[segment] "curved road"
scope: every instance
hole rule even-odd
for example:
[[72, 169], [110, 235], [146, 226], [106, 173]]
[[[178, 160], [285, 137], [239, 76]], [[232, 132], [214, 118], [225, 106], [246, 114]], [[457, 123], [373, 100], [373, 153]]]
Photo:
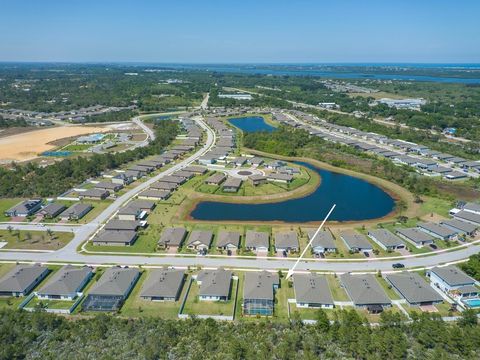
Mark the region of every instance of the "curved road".
[[[71, 263], [83, 263], [97, 265], [117, 264], [122, 265], [156, 265], [217, 267], [226, 266], [233, 268], [258, 268], [274, 270], [287, 269], [293, 265], [297, 258], [242, 258], [217, 256], [213, 257], [168, 255], [162, 256], [155, 255], [93, 254], [78, 253], [77, 248], [94, 234], [104, 222], [114, 216], [119, 208], [153, 183], [192, 163], [208, 151], [215, 144], [215, 133], [199, 118], [193, 118], [207, 132], [207, 139], [204, 146], [191, 156], [159, 174], [149, 179], [135, 188], [130, 190], [118, 198], [90, 223], [83, 225], [64, 225], [20, 224], [0, 224], [0, 228], [6, 229], [10, 225], [16, 229], [44, 231], [48, 228], [59, 232], [63, 231], [74, 232], [74, 239], [61, 249], [51, 252], [16, 251], [0, 250], [0, 261], [25, 261]], [[407, 268], [420, 267], [430, 267], [445, 263], [460, 261], [480, 251], [480, 243], [476, 243], [455, 251], [438, 253], [434, 255], [417, 257], [412, 256], [407, 258], [386, 260], [376, 259], [357, 259], [353, 260], [339, 259], [308, 259], [299, 263], [296, 269], [301, 270], [345, 272], [354, 271], [391, 271], [393, 263], [402, 262]]]

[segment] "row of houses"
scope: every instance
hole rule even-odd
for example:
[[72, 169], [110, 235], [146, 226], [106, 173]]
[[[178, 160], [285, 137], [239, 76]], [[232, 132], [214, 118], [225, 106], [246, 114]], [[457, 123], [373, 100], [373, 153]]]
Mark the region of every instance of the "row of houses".
[[80, 220], [93, 209], [93, 205], [86, 203], [75, 203], [67, 207], [65, 204], [57, 202], [50, 202], [44, 205], [42, 199], [28, 199], [21, 202], [4, 212], [7, 217], [18, 217], [22, 218], [35, 215], [39, 215], [46, 219], [58, 218], [63, 221], [76, 220]]
[[[228, 155], [234, 151], [236, 144], [235, 132], [221, 121], [216, 118], [208, 117], [206, 120], [207, 124], [215, 131], [216, 135], [216, 141], [215, 146], [198, 160], [199, 163], [205, 165], [213, 164], [218, 162], [221, 163], [226, 163], [226, 159]], [[238, 161], [240, 162], [247, 159], [239, 159]]]
[[[428, 281], [416, 272], [401, 272], [389, 274], [384, 277], [385, 281], [411, 306], [435, 305], [443, 302], [442, 292], [457, 299], [467, 306], [473, 300], [478, 300], [479, 291], [477, 282], [455, 266], [434, 267], [426, 273]], [[140, 269], [135, 268], [112, 267], [107, 269], [92, 286], [82, 305], [84, 311], [113, 311], [119, 309], [127, 298], [141, 275]], [[270, 316], [274, 314], [275, 300], [275, 293], [280, 286], [279, 273], [265, 271], [245, 272], [242, 306], [243, 314], [255, 316]], [[33, 293], [37, 298], [47, 300], [67, 300], [72, 301], [83, 294], [82, 292], [94, 275], [94, 269], [87, 266], [75, 266], [67, 265], [58, 270], [44, 285]], [[355, 307], [367, 309], [370, 313], [378, 313], [392, 306], [392, 302], [374, 275], [367, 274], [357, 275], [346, 273], [339, 277], [340, 283]], [[187, 276], [185, 270], [169, 268], [151, 270], [139, 294], [142, 299], [153, 301], [179, 301]], [[293, 275], [293, 286], [296, 306], [300, 308], [334, 308], [335, 304], [326, 277], [315, 273], [305, 273]], [[47, 266], [38, 265], [18, 265], [12, 270], [0, 279], [0, 296], [8, 296], [21, 297], [29, 294], [51, 273]], [[221, 268], [202, 270], [191, 278], [199, 285], [198, 301], [218, 301], [223, 302], [232, 300], [232, 281], [234, 277], [232, 271]]]
[[[428, 147], [414, 143], [396, 139], [391, 139], [385, 136], [348, 127], [334, 124], [323, 121], [315, 117], [299, 111], [293, 111], [294, 114], [308, 123], [323, 127], [325, 131], [319, 130], [307, 125], [303, 125], [285, 116], [276, 116], [276, 119], [291, 126], [302, 128], [311, 134], [322, 138], [325, 140], [354, 147], [360, 150], [385, 158], [392, 160], [396, 163], [413, 167], [419, 172], [425, 175], [432, 176], [440, 176], [450, 180], [463, 179], [469, 177], [469, 171], [479, 173], [480, 171], [480, 161], [470, 161], [463, 158], [429, 149]], [[338, 133], [338, 135], [332, 135], [331, 132]], [[352, 137], [357, 138], [359, 140], [352, 139]], [[373, 145], [372, 142], [379, 145]], [[361, 140], [367, 140], [367, 142]]]

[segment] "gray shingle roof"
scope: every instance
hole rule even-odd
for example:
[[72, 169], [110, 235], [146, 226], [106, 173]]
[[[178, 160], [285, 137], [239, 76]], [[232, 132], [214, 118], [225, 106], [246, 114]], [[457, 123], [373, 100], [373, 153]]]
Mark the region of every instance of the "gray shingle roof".
[[295, 231], [287, 231], [285, 232], [279, 232], [275, 234], [275, 247], [278, 248], [298, 248], [299, 244], [297, 234]]
[[77, 267], [70, 265], [66, 265], [54, 274], [50, 279], [37, 293], [40, 295], [69, 295], [81, 290], [80, 287], [91, 274], [94, 270], [90, 267]]
[[135, 231], [140, 225], [141, 224], [137, 221], [131, 220], [117, 220], [113, 219], [115, 220], [111, 220], [107, 223], [105, 225], [104, 229], [107, 230], [118, 230]]
[[464, 221], [466, 221], [474, 223], [480, 225], [480, 215], [475, 213], [463, 210], [453, 215], [456, 218], [458, 218]]
[[240, 233], [238, 232], [222, 231], [220, 231], [217, 238], [217, 247], [224, 247], [228, 245], [232, 245], [238, 248], [240, 244]]
[[341, 238], [342, 238], [349, 248], [353, 249], [357, 248], [362, 249], [372, 249], [373, 247], [367, 239], [365, 235], [358, 233], [354, 231], [344, 231], [340, 233]]
[[478, 227], [479, 226], [456, 219], [451, 219], [447, 220], [444, 220], [440, 223], [446, 226], [449, 226], [453, 228], [467, 233], [471, 233], [475, 231]]
[[[337, 247], [335, 243], [334, 239], [330, 231], [326, 230], [322, 231], [319, 231], [317, 235], [313, 240], [311, 244], [312, 248], [320, 247], [328, 249], [336, 249]], [[316, 231], [316, 229], [308, 229], [307, 232], [308, 239], [311, 240], [314, 235]]]
[[62, 211], [66, 209], [66, 207], [64, 204], [58, 203], [50, 203], [42, 209], [42, 212], [46, 215], [54, 217], [55, 216], [59, 215]]
[[185, 274], [185, 270], [167, 269], [153, 269], [150, 273], [142, 288], [141, 297], [155, 297], [176, 298], [182, 286]]
[[97, 234], [93, 239], [93, 243], [111, 243], [126, 244], [130, 244], [136, 239], [137, 233], [131, 230], [104, 230]]
[[216, 173], [212, 175], [205, 180], [206, 183], [210, 183], [219, 184], [223, 181], [224, 181], [226, 177], [225, 174], [221, 173]]
[[62, 217], [79, 217], [85, 214], [93, 208], [92, 205], [88, 204], [80, 203], [75, 203], [59, 215]]
[[294, 274], [294, 285], [295, 295], [297, 303], [303, 303], [328, 305], [332, 305], [334, 304], [332, 296], [325, 276], [311, 273], [309, 274]]
[[405, 245], [404, 244], [400, 238], [388, 230], [384, 229], [375, 229], [373, 230], [369, 230], [368, 234], [373, 237], [379, 242], [385, 246], [388, 247], [403, 245]]
[[255, 299], [270, 300], [274, 300], [274, 294], [273, 285], [279, 285], [279, 278], [277, 273], [273, 273], [265, 271], [261, 271], [259, 272], [248, 272], [245, 274], [244, 291], [244, 299]]
[[211, 296], [228, 297], [230, 290], [231, 281], [232, 277], [232, 272], [228, 270], [220, 269], [215, 270], [204, 270], [200, 271], [197, 277], [197, 281], [201, 282], [199, 293], [200, 296]]
[[340, 278], [350, 298], [351, 298], [355, 305], [366, 305], [381, 304], [379, 305], [387, 304], [391, 304], [391, 302], [373, 275], [359, 275], [343, 274]]
[[188, 245], [198, 242], [206, 246], [210, 247], [212, 241], [213, 233], [212, 231], [208, 230], [195, 230], [193, 231], [192, 231], [188, 240]]
[[421, 231], [417, 228], [398, 228], [397, 227], [396, 232], [402, 235], [412, 241], [416, 243], [420, 243], [428, 241], [432, 241], [434, 240], [432, 236], [422, 231]]
[[38, 277], [43, 276], [41, 275], [50, 270], [47, 267], [39, 265], [17, 265], [17, 266], [0, 279], [0, 292], [18, 292], [22, 293], [32, 285]]
[[416, 225], [422, 230], [425, 230], [433, 233], [439, 236], [444, 237], [451, 237], [458, 233], [456, 231], [449, 228], [435, 223], [429, 222], [421, 222]]
[[419, 274], [412, 272], [403, 272], [401, 273], [390, 274], [386, 276], [386, 280], [391, 283], [394, 288], [410, 303], [440, 302], [444, 300]]
[[247, 230], [246, 235], [245, 242], [245, 246], [251, 248], [253, 248], [264, 247], [268, 249], [269, 245], [269, 234], [265, 232], [259, 232], [251, 230]]
[[97, 283], [93, 285], [92, 289], [90, 290], [89, 295], [101, 295], [122, 296], [126, 296], [129, 290], [132, 283], [140, 274], [139, 269], [129, 268], [123, 268], [115, 267], [107, 269]]
[[159, 244], [166, 246], [180, 246], [181, 244], [184, 240], [187, 234], [187, 232], [184, 228], [178, 227], [168, 227], [163, 230], [163, 231], [158, 243]]
[[470, 203], [466, 203], [463, 208], [465, 210], [473, 212], [480, 212], [480, 204], [478, 203], [468, 202]]
[[457, 286], [470, 284], [474, 284], [475, 280], [464, 272], [455, 266], [446, 266], [444, 267], [436, 267], [430, 270], [433, 274], [434, 273], [449, 285], [452, 286]]

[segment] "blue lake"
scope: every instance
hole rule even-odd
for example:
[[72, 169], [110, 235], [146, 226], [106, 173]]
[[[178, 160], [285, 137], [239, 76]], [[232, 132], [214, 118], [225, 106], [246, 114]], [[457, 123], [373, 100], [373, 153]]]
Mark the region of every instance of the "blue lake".
[[379, 218], [388, 214], [395, 208], [395, 203], [392, 197], [380, 188], [364, 180], [350, 176], [317, 168], [308, 163], [298, 162], [297, 164], [307, 167], [317, 172], [321, 177], [321, 185], [312, 193], [304, 197], [275, 203], [253, 204], [240, 204], [208, 201], [200, 202], [190, 214], [193, 219], [211, 221], [227, 221], [231, 220], [244, 221], [269, 221], [302, 222], [321, 221], [335, 202], [336, 208], [328, 220], [343, 221], [358, 221]]
[[254, 117], [230, 118], [227, 120], [233, 125], [245, 132], [254, 132], [265, 131], [270, 132], [276, 130], [276, 128], [265, 122], [264, 118], [259, 116]]

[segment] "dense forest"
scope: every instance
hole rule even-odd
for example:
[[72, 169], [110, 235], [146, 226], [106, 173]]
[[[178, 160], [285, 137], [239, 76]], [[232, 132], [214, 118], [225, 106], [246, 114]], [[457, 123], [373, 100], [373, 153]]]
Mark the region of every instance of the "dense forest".
[[478, 281], [480, 281], [480, 254], [476, 254], [471, 256], [467, 262], [460, 264], [460, 266], [466, 273], [474, 278]]
[[[391, 160], [381, 159], [350, 147], [325, 141], [318, 137], [309, 135], [305, 130], [283, 126], [277, 131], [268, 133], [260, 132], [245, 133], [243, 138], [245, 147], [274, 154], [289, 156], [306, 157], [329, 163], [334, 166], [346, 168], [365, 173], [394, 182], [406, 188], [416, 195], [430, 195], [442, 197], [447, 197], [451, 200], [455, 200], [455, 195], [449, 191], [460, 185], [452, 184], [447, 186], [443, 183], [416, 173], [413, 168], [405, 166], [396, 166]], [[480, 183], [474, 183], [473, 188], [478, 187]]]
[[382, 314], [379, 326], [370, 326], [353, 310], [342, 310], [337, 312], [337, 319], [330, 323], [322, 310], [318, 311], [316, 325], [303, 325], [299, 320], [293, 320], [289, 323], [276, 323], [266, 320], [231, 323], [194, 319], [182, 321], [150, 318], [126, 319], [104, 315], [91, 318], [70, 320], [66, 318], [41, 312], [30, 313], [22, 311], [0, 310], [0, 359], [183, 359], [361, 359], [390, 360], [401, 359], [478, 359], [480, 355], [480, 327], [474, 314], [470, 311], [466, 311], [458, 323], [446, 323], [437, 315], [424, 313], [414, 317], [410, 324], [401, 323], [399, 314], [387, 312]]
[[146, 147], [113, 154], [96, 154], [88, 158], [82, 157], [71, 159], [66, 159], [46, 167], [41, 167], [34, 163], [29, 163], [24, 165], [16, 163], [12, 165], [12, 169], [0, 168], [0, 197], [10, 197], [53, 196], [58, 195], [91, 177], [97, 176], [103, 171], [119, 167], [121, 165], [134, 160], [141, 159], [149, 155], [160, 154], [165, 147], [175, 138], [178, 132], [178, 123], [171, 121], [162, 121], [155, 125], [156, 139]]

